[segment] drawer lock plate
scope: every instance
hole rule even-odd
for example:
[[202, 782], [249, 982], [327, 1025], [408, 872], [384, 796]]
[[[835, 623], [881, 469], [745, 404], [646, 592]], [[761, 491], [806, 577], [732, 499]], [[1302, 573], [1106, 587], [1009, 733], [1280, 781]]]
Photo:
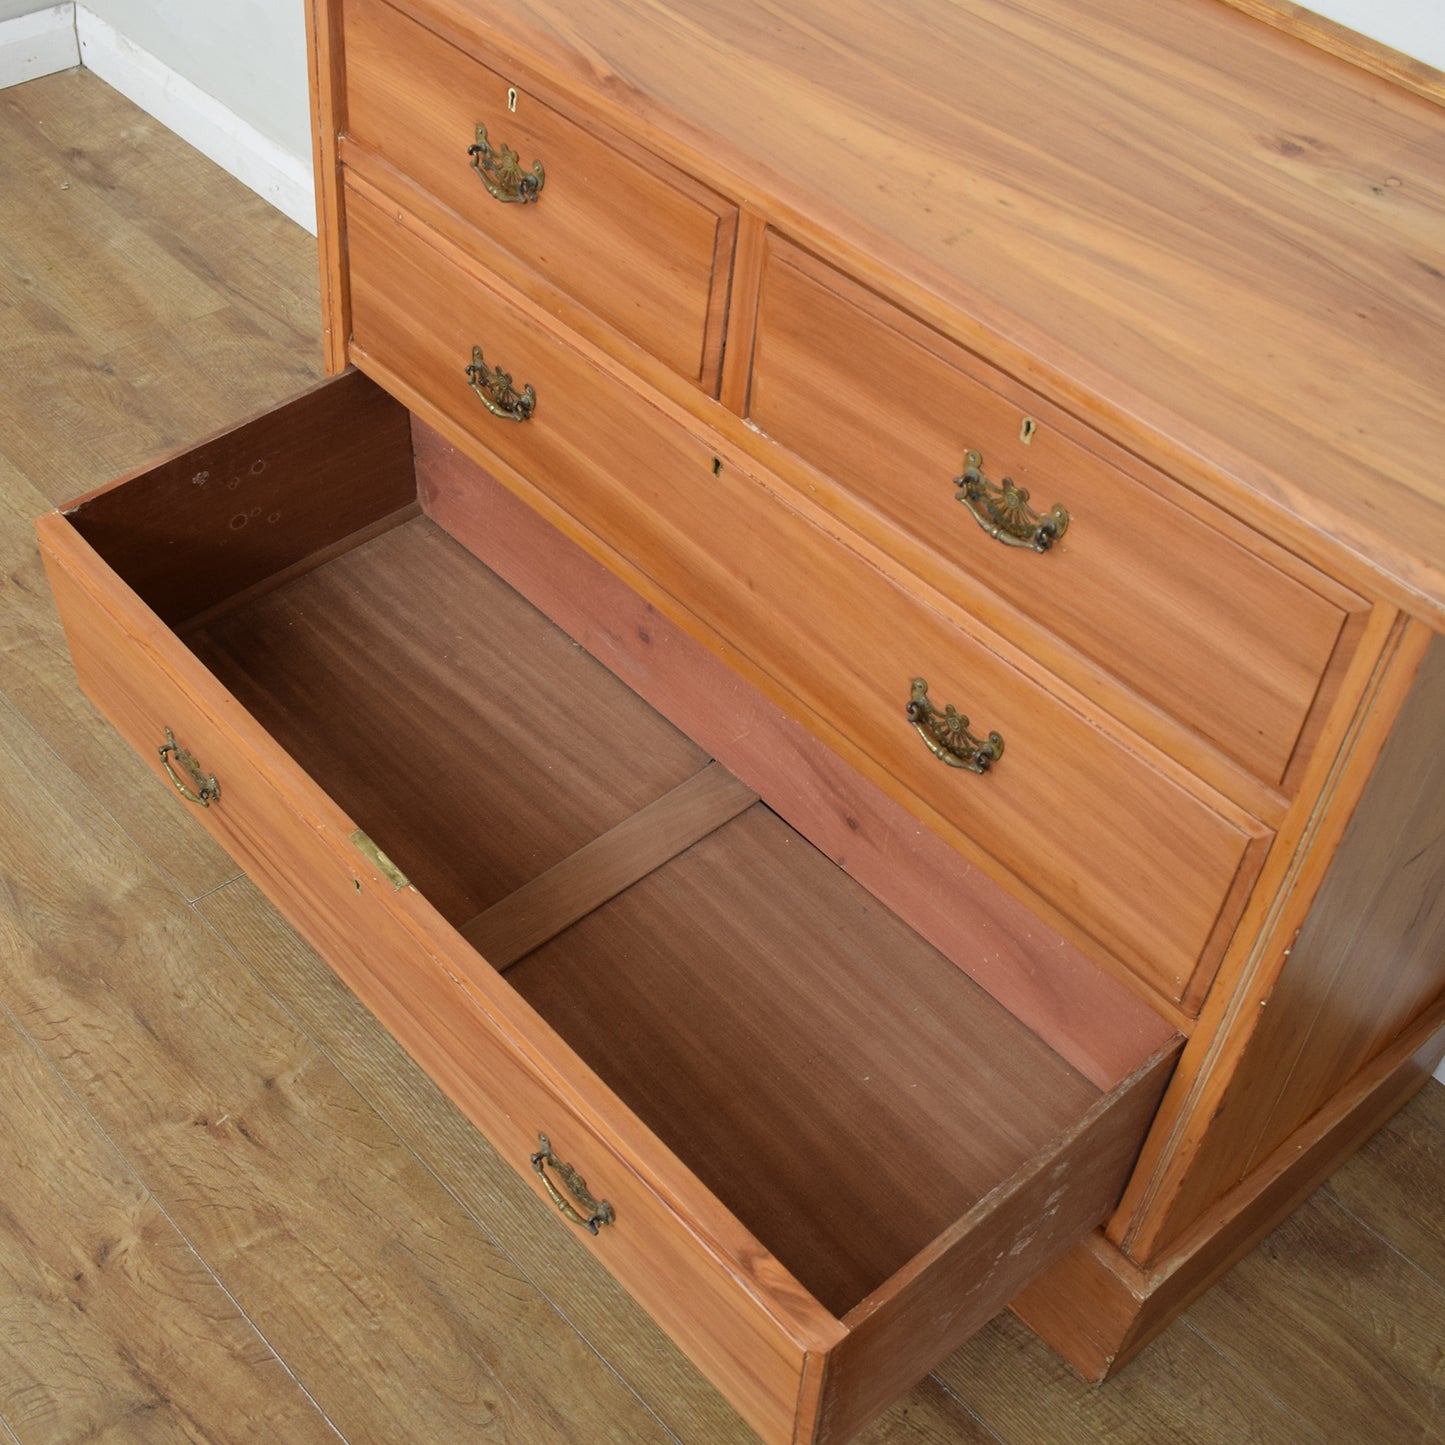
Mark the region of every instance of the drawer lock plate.
[[[575, 1169], [558, 1158], [544, 1133], [539, 1133], [540, 1150], [531, 1155], [531, 1163], [557, 1209], [566, 1218], [595, 1236], [603, 1226], [615, 1223], [615, 1210], [609, 1202], [595, 1200], [589, 1192], [586, 1182]], [[558, 1188], [548, 1172], [549, 1168], [557, 1173], [568, 1192], [585, 1213], [579, 1212]]]
[[1029, 549], [1039, 553], [1047, 551], [1067, 530], [1070, 518], [1066, 509], [1056, 503], [1045, 516], [1029, 508], [1029, 492], [1006, 477], [998, 484], [991, 482], [983, 472], [981, 453], [971, 450], [966, 453], [964, 473], [954, 480], [956, 500], [962, 502], [987, 534], [1006, 545]]
[[969, 720], [950, 703], [941, 710], [935, 708], [927, 694], [928, 685], [924, 679], [915, 677], [905, 714], [932, 753], [949, 766], [982, 774], [1003, 755], [1004, 741], [998, 731], [990, 732], [985, 740], [969, 733]]
[[372, 865], [380, 875], [388, 881], [394, 890], [400, 890], [409, 886], [409, 879], [376, 844], [364, 831], [357, 829], [350, 836], [350, 841]]

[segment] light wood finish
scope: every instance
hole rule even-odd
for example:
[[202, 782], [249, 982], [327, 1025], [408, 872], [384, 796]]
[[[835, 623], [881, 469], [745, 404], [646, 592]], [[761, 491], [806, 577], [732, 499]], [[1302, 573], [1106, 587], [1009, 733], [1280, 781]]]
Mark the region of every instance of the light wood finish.
[[492, 966], [502, 971], [756, 803], [758, 796], [720, 766], [713, 763], [514, 891], [458, 930]]
[[1290, 0], [1223, 0], [1228, 4], [1281, 30], [1438, 104], [1445, 104], [1445, 74], [1435, 67]]
[[1072, 410], [1082, 406], [1122, 443], [1362, 589], [1375, 590], [1445, 624], [1445, 495], [1435, 462], [1443, 416], [1433, 376], [1444, 303], [1428, 262], [1445, 208], [1445, 172], [1435, 150], [1439, 110], [1212, 0], [1179, 0], [1142, 31], [1129, 0], [1056, 0], [1033, 12], [932, 3], [882, 11], [815, 0], [780, 17], [763, 1], [723, 7], [700, 0], [657, 7], [611, 0], [580, 16], [556, 0], [416, 0], [447, 25], [475, 32], [546, 80], [584, 95], [599, 116], [632, 129], [704, 181], [771, 214], [782, 228]]
[[[553, 675], [537, 615], [509, 618], [497, 582], [421, 518], [267, 591], [239, 576], [251, 599], [195, 631], [204, 669], [83, 536], [91, 509], [104, 508], [104, 550], [164, 601], [188, 594], [186, 578], [155, 570], [118, 532], [116, 511], [135, 487], [138, 526], [147, 531], [174, 462], [40, 520], [42, 543], [82, 684], [143, 752], [171, 729], [221, 789], [199, 815], [523, 1173], [545, 1136], [617, 1211], [596, 1242], [599, 1257], [697, 1359], [768, 1442], [792, 1440], [807, 1358], [828, 1354], [850, 1333], [841, 1316], [861, 1302], [886, 1335], [916, 1339], [900, 1371], [895, 1348], [853, 1351], [850, 1405], [820, 1405], [820, 1420], [841, 1408], [850, 1434], [935, 1356], [1005, 1303], [1014, 1283], [1043, 1266], [1104, 1216], [1120, 1191], [1174, 1048], [1103, 1096], [761, 806], [626, 890], [512, 972], [527, 1007], [414, 890], [387, 877], [352, 844], [357, 811], [392, 855], [452, 906], [451, 890], [431, 860], [476, 873], [479, 896], [508, 879], [506, 852], [519, 855], [522, 881], [539, 873], [558, 824], [597, 833], [593, 801], [656, 796], [670, 760], [646, 735], [671, 730], [628, 693], [620, 726], [608, 721], [616, 683], [557, 634], [572, 674]], [[733, 1000], [747, 1022], [709, 1056], [692, 1054], [683, 1088], [663, 1042], [682, 1017], [683, 958], [698, 971], [683, 994], [698, 1000], [704, 977], [716, 990], [715, 1021]], [[953, 1256], [990, 1250], [996, 1237], [1010, 1241], [1010, 1272], [980, 1271], [976, 1307], [942, 1335], [907, 1323], [938, 1312], [926, 1281]], [[276, 410], [277, 436], [293, 436], [302, 417], [343, 430], [346, 410], [376, 407], [364, 381], [346, 374]], [[319, 515], [352, 485], [345, 470], [317, 468], [303, 450], [289, 475]], [[587, 727], [562, 750], [530, 704], [550, 683]], [[817, 1231], [795, 1195], [800, 1179], [841, 1212], [846, 1228]], [[544, 1002], [534, 982], [544, 961], [590, 938]], [[480, 771], [448, 756], [446, 733], [472, 716]], [[888, 1157], [903, 1162], [918, 1200], [900, 1214], [896, 1187], [877, 1195]], [[555, 768], [562, 793], [507, 797], [506, 784]], [[859, 1132], [873, 1140], [874, 1166], [841, 1188]], [[457, 626], [465, 615], [484, 617], [497, 661]], [[475, 844], [457, 846], [446, 819], [477, 813]], [[351, 695], [339, 657], [362, 660], [368, 696]], [[636, 918], [653, 929], [651, 982], [642, 977]], [[728, 840], [737, 838], [706, 885], [692, 871]], [[613, 1067], [611, 1049], [628, 1036], [644, 1041], [625, 1068]], [[933, 1187], [920, 1191], [912, 1171], [938, 1150]], [[515, 685], [498, 660], [519, 657], [534, 673]], [[369, 694], [388, 676], [402, 715]], [[795, 1055], [806, 1028], [823, 1034], [817, 1055]], [[260, 723], [216, 683], [234, 677]], [[829, 1033], [817, 1008], [830, 995], [842, 1010]], [[427, 628], [457, 652], [428, 660]], [[937, 1049], [922, 1050], [919, 1020], [932, 1016]], [[598, 765], [586, 750], [609, 746], [623, 767]], [[804, 1150], [798, 1121], [809, 1121], [823, 1147]], [[951, 1243], [934, 1266], [926, 1246], [938, 1235]], [[594, 859], [584, 851], [566, 872], [587, 875]], [[414, 776], [414, 759], [436, 767], [435, 779]], [[1034, 1223], [1047, 1193], [1050, 1228]]]
[[[764, 264], [755, 356], [746, 416], [823, 473], [815, 487], [849, 522], [904, 558], [936, 587], [977, 608], [979, 584], [1000, 595], [1064, 644], [1061, 654], [1080, 653], [1204, 734], [1212, 744], [1275, 787], [1284, 782], [1352, 605], [1321, 577], [1295, 580], [1175, 504], [1178, 488], [1147, 468], [1133, 475], [1095, 455], [1096, 439], [1067, 416], [798, 249], [773, 236]], [[1044, 557], [990, 538], [955, 495], [968, 450], [981, 454], [983, 473], [997, 486], [1007, 478], [1027, 489], [1036, 513], [1063, 504], [1071, 518], [1061, 540]]]
[[[31, 1164], [47, 1155], [50, 1120], [64, 1117], [64, 1158], [93, 1165], [115, 1149], [197, 1259], [318, 1401], [342, 1439], [470, 1438], [500, 1431], [525, 1442], [579, 1432], [600, 1440], [738, 1445], [755, 1439], [578, 1244], [558, 1235], [548, 1205], [485, 1144], [349, 992], [244, 880], [210, 893], [200, 906], [229, 946], [196, 924], [170, 869], [147, 867], [139, 849], [179, 860], [216, 851], [172, 791], [130, 782], [150, 770], [114, 745], [74, 688], [28, 538], [41, 484], [64, 496], [197, 433], [265, 399], [284, 394], [314, 347], [297, 334], [288, 358], [268, 335], [269, 301], [308, 281], [304, 237], [284, 240], [255, 201], [83, 72], [36, 81], [0, 101], [1, 165], [22, 154], [21, 133], [80, 147], [65, 171], [7, 172], [7, 237], [30, 236], [38, 251], [86, 240], [73, 265], [0, 275], [0, 295], [27, 301], [0, 341], [12, 442], [46, 455], [35, 478], [0, 463], [4, 646], [0, 648], [0, 873], [0, 996], [25, 1022], [32, 1048], [73, 1082], [85, 1105], [37, 1121], [30, 1109], [7, 1112], [6, 1134]], [[1204, 1331], [1191, 1312], [1104, 1390], [1085, 1389], [1038, 1339], [1002, 1318], [908, 1396], [861, 1437], [870, 1445], [949, 1445], [1006, 1439], [1017, 1445], [1082, 1439], [1298, 1442], [1330, 1433], [1310, 1399], [1351, 1420], [1368, 1401], [1373, 1439], [1418, 1436], [1412, 1345], [1445, 1331], [1445, 1285], [1427, 1245], [1440, 1236], [1438, 1147], [1445, 1091], [1432, 1083], [1329, 1186], [1355, 1213], [1328, 1212], [1236, 1266], [1259, 1281], [1221, 1295]], [[204, 194], [206, 230], [186, 254], [219, 293], [257, 273], [267, 282], [206, 340], [226, 365], [180, 372], [165, 399], [155, 389], [168, 349], [137, 334], [101, 382], [80, 364], [45, 372], [26, 360], [58, 332], [36, 320], [58, 291], [82, 296], [110, 241], [103, 227], [47, 237], [49, 189], [63, 179], [102, 202], [124, 195], [132, 220], [189, 209]], [[201, 1309], [183, 1336], [165, 1335], [170, 1398], [212, 1402], [257, 1370], [267, 1402], [280, 1399], [264, 1355], [233, 1356], [236, 1372], [195, 1366], [225, 1353], [233, 1328]], [[1309, 1350], [1252, 1347], [1270, 1320], [1322, 1318], [1317, 1294], [1347, 1281], [1354, 1309], [1329, 1321], [1344, 1351], [1371, 1351], [1368, 1375]], [[33, 1372], [4, 1373], [24, 1394], [25, 1414], [0, 1411], [0, 1439], [52, 1439], [30, 1423], [109, 1380], [69, 1356], [59, 1397]], [[47, 1211], [19, 1243], [24, 1258], [93, 1258], [97, 1236], [63, 1207]], [[837, 802], [835, 835], [860, 856], [885, 832], [881, 813], [856, 811], [802, 746], [797, 769]], [[86, 1337], [112, 1358], [134, 1360], [152, 1308], [95, 1330], [67, 1304], [66, 1343]], [[996, 905], [994, 945], [1018, 960], [1019, 987], [1035, 986], [1043, 965], [1037, 928]], [[647, 667], [664, 670], [665, 632], [641, 605], [625, 626]], [[115, 1420], [115, 1438], [165, 1439], [154, 1410]], [[165, 295], [167, 260], [129, 273], [133, 296]], [[116, 1175], [90, 1167], [71, 1196], [104, 1205]], [[1439, 1288], [1411, 1288], [1408, 1319], [1392, 1259], [1405, 1257]], [[247, 1407], [225, 1421], [227, 1439], [266, 1416]], [[235, 1130], [234, 1101], [262, 1099], [242, 1115], [249, 1138]], [[607, 650], [605, 610], [594, 603], [593, 631]], [[633, 630], [652, 626], [660, 640], [648, 649]], [[1102, 995], [1091, 1028], [1110, 1018]], [[1401, 1255], [1380, 1252], [1374, 1229]], [[308, 1438], [298, 1417], [286, 1438]]]
[[[346, 0], [347, 164], [369, 173], [372, 153], [437, 197], [457, 219], [448, 229], [471, 244], [485, 236], [489, 260], [499, 247], [706, 390], [716, 392], [736, 213], [731, 206], [614, 133], [570, 120], [532, 93], [524, 77], [501, 75], [379, 0]], [[524, 175], [540, 160], [546, 179], [534, 203], [503, 203], [490, 196], [466, 155], [479, 123], [485, 123], [491, 147], [507, 146], [518, 153]], [[398, 54], [408, 57], [404, 71], [395, 66]]]
[[[980, 859], [1004, 869], [1173, 1000], [1182, 999], [1197, 969], [1215, 962], [1262, 855], [1266, 831], [1206, 789], [1190, 792], [1147, 762], [1133, 739], [1114, 737], [998, 655], [994, 638], [978, 638], [857, 561], [734, 466], [714, 474], [707, 440], [668, 425], [641, 398], [613, 383], [406, 224], [365, 201], [353, 184], [349, 217], [355, 358], [402, 395], [475, 429], [481, 449], [536, 479], [579, 525], [623, 552], [679, 608], [749, 658], [827, 740], [843, 739], [909, 808]], [[953, 702], [981, 731], [1000, 730], [1010, 751], [985, 778], [943, 767], [929, 752], [903, 716], [913, 677], [928, 679], [936, 707]], [[481, 411], [449, 359], [466, 354], [467, 336], [495, 335], [499, 351], [538, 390], [537, 412], [522, 426]], [[1110, 819], [1120, 796], [1132, 798], [1133, 828], [1120, 832]], [[1068, 806], [1058, 806], [1045, 779], [1067, 788]], [[1157, 879], [1148, 896], [1133, 886], [1147, 872]]]
[[770, 806], [981, 985], [1092, 1083], [1109, 1090], [1169, 1039], [1171, 1027], [1123, 986], [1092, 964], [890, 799], [859, 787], [856, 774], [793, 719], [749, 688], [722, 662], [567, 539], [430, 427], [415, 423], [419, 492], [428, 513], [656, 708], [769, 799]]

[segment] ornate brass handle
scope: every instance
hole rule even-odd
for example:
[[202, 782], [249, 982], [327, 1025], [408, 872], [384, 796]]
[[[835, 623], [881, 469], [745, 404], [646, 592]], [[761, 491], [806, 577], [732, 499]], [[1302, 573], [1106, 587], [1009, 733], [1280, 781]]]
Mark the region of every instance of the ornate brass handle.
[[951, 703], [940, 714], [927, 696], [927, 682], [915, 677], [906, 711], [907, 718], [933, 754], [950, 766], [984, 774], [1002, 755], [1005, 741], [997, 731], [990, 732], [986, 740], [969, 734], [969, 718], [959, 714]]
[[954, 482], [957, 500], [964, 503], [984, 531], [1006, 545], [1045, 552], [1066, 532], [1070, 521], [1069, 512], [1060, 505], [1053, 506], [1045, 517], [1028, 507], [1029, 492], [1006, 477], [998, 484], [991, 483], [982, 470], [981, 453], [970, 449], [965, 455], [966, 469]]
[[[539, 1132], [540, 1150], [531, 1155], [531, 1164], [560, 1213], [570, 1221], [596, 1235], [601, 1227], [615, 1223], [615, 1211], [609, 1202], [596, 1200], [590, 1195], [585, 1181], [572, 1166], [562, 1162], [554, 1152], [546, 1135]], [[549, 1165], [559, 1174], [568, 1191], [587, 1213], [579, 1213], [556, 1186], [546, 1170]]]
[[481, 346], [474, 346], [472, 363], [464, 369], [470, 385], [493, 415], [523, 423], [530, 418], [536, 405], [536, 396], [533, 387], [527, 383], [519, 393], [514, 387], [511, 375], [500, 368], [489, 368], [486, 364]]
[[[220, 797], [220, 787], [215, 777], [204, 775], [196, 758], [177, 744], [169, 727], [165, 729], [166, 742], [158, 748], [159, 757], [168, 776], [183, 798], [202, 807], [208, 807], [212, 801]], [[186, 771], [195, 788], [189, 787], [172, 765], [172, 754]]]
[[524, 204], [537, 200], [544, 183], [544, 170], [540, 160], [533, 162], [530, 173], [524, 172], [517, 152], [503, 144], [495, 152], [489, 143], [485, 126], [479, 123], [476, 128], [475, 143], [467, 149], [472, 166], [490, 194], [501, 202]]

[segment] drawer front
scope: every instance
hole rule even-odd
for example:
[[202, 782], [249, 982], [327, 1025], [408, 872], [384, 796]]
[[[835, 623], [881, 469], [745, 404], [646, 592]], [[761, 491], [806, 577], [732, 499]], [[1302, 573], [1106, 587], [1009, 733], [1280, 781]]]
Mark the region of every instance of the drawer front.
[[[397, 890], [349, 843], [350, 823], [183, 647], [113, 577], [95, 586], [106, 570], [60, 523], [44, 551], [81, 685], [128, 741], [164, 777], [158, 746], [168, 730], [221, 794], [196, 815], [365, 1003], [553, 1209], [555, 1204], [531, 1161], [544, 1133], [561, 1162], [574, 1167], [616, 1214], [594, 1237], [572, 1230], [770, 1442], [791, 1441], [807, 1350], [831, 1347], [843, 1332], [630, 1116], [555, 1036], [411, 889]], [[681, 1187], [682, 1204], [675, 1209], [651, 1184], [660, 1175]], [[183, 758], [170, 765], [190, 788], [195, 784]], [[762, 1301], [783, 1299], [781, 1316]], [[553, 1168], [548, 1176], [565, 1191], [563, 1176]]]
[[[732, 207], [681, 174], [626, 144], [594, 134], [380, 0], [345, 0], [346, 124], [350, 139], [384, 159], [444, 203], [478, 234], [499, 246], [683, 375], [710, 387], [715, 385], [734, 222]], [[518, 155], [522, 176], [531, 176], [534, 162], [542, 166], [542, 186], [527, 203], [494, 199], [468, 154], [481, 125], [494, 154], [506, 147]]]
[[[464, 429], [675, 598], [714, 643], [741, 652], [826, 741], [842, 740], [861, 764], [922, 817], [973, 854], [991, 857], [1044, 902], [1105, 946], [1169, 998], [1180, 999], [1197, 968], [1217, 956], [1258, 864], [1264, 834], [1220, 797], [1176, 780], [1131, 745], [1078, 713], [1037, 677], [885, 577], [730, 464], [724, 467], [708, 441], [687, 431], [525, 317], [497, 292], [462, 270], [420, 228], [353, 195], [350, 206], [355, 356], [425, 412]], [[925, 677], [940, 708], [948, 702], [1005, 738], [1006, 756], [984, 777], [945, 766], [929, 750], [904, 715], [914, 677]], [[466, 384], [464, 361], [480, 340], [536, 395], [535, 409], [525, 424], [492, 415]], [[411, 281], [405, 298], [397, 298], [384, 278], [404, 272]]]
[[[879, 538], [942, 589], [965, 598], [979, 582], [1274, 786], [1283, 781], [1345, 622], [1346, 611], [1161, 494], [1173, 485], [1154, 473], [1152, 487], [1091, 452], [1086, 430], [820, 262], [774, 236], [765, 264], [748, 412], [757, 427], [840, 483], [843, 509], [861, 509], [889, 525]], [[1007, 477], [1028, 492], [1028, 516], [1015, 529], [1027, 540], [1056, 505], [1067, 510], [1067, 526], [1046, 553], [1004, 543], [988, 534], [973, 513], [996, 525], [985, 503], [956, 500], [969, 450], [982, 458], [978, 470], [997, 489]]]

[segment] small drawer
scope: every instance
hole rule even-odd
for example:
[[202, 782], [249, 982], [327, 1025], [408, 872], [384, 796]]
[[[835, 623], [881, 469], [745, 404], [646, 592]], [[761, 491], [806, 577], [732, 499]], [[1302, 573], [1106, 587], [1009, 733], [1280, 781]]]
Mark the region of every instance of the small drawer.
[[[828, 501], [941, 589], [971, 605], [981, 584], [1271, 786], [1282, 786], [1295, 761], [1327, 672], [1345, 661], [1337, 647], [1349, 612], [1363, 604], [1296, 562], [1289, 573], [1178, 503], [1179, 487], [1136, 461], [1126, 471], [1097, 453], [1100, 441], [1078, 423], [805, 252], [772, 234], [765, 262], [748, 407], [754, 425], [821, 471]], [[1028, 493], [1022, 512], [1001, 495], [1006, 480]], [[978, 461], [966, 480], [970, 451]]]
[[711, 392], [716, 384], [736, 213], [729, 204], [660, 160], [594, 127], [578, 124], [537, 98], [520, 78], [499, 74], [382, 0], [346, 0], [343, 11], [346, 87], [345, 156], [349, 164], [368, 170], [368, 157], [377, 157], [436, 198], [460, 221], [453, 238], [483, 238], [577, 301], [669, 366]]
[[[829, 742], [844, 741], [887, 777], [892, 792], [946, 836], [988, 859], [1175, 1002], [1196, 996], [1228, 937], [1262, 859], [1267, 832], [1210, 789], [1177, 779], [1133, 739], [1104, 730], [1065, 701], [1041, 675], [1005, 660], [993, 645], [874, 570], [688, 431], [559, 341], [478, 277], [463, 273], [415, 223], [353, 194], [350, 200], [355, 358], [427, 413], [463, 429], [654, 582], [724, 648], [740, 652], [787, 694], [783, 703]], [[985, 777], [957, 770], [935, 759], [905, 716], [915, 676], [926, 678], [940, 710], [949, 703], [1006, 739], [1007, 757]], [[464, 364], [477, 341], [535, 400], [525, 423], [494, 414], [497, 391], [479, 398], [468, 385]], [[403, 301], [381, 279], [404, 271], [411, 283]]]
[[[1165, 1081], [1177, 1042], [1140, 1041], [1126, 1066], [1087, 1080], [750, 796], [671, 860], [594, 906], [566, 905], [548, 936], [502, 956], [493, 905], [468, 918], [499, 868], [481, 858], [477, 889], [448, 892], [445, 916], [414, 880], [447, 872], [452, 818], [482, 813], [491, 842], [555, 900], [558, 871], [533, 846], [556, 833], [551, 811], [589, 813], [588, 877], [639, 775], [647, 793], [707, 764], [605, 670], [572, 647], [417, 510], [407, 413], [350, 372], [270, 414], [40, 520], [41, 542], [79, 674], [89, 693], [162, 775], [168, 762], [194, 797], [188, 805], [521, 1173], [577, 1244], [592, 1251], [712, 1378], [769, 1445], [844, 1441], [1105, 1215], [1119, 1192]], [[541, 679], [519, 699], [486, 648], [507, 647]], [[549, 778], [568, 793], [524, 814], [531, 780]], [[398, 743], [396, 767], [375, 767], [375, 737]], [[354, 836], [361, 815], [388, 859]], [[168, 726], [188, 758], [157, 751]], [[646, 803], [623, 822], [633, 848]]]

